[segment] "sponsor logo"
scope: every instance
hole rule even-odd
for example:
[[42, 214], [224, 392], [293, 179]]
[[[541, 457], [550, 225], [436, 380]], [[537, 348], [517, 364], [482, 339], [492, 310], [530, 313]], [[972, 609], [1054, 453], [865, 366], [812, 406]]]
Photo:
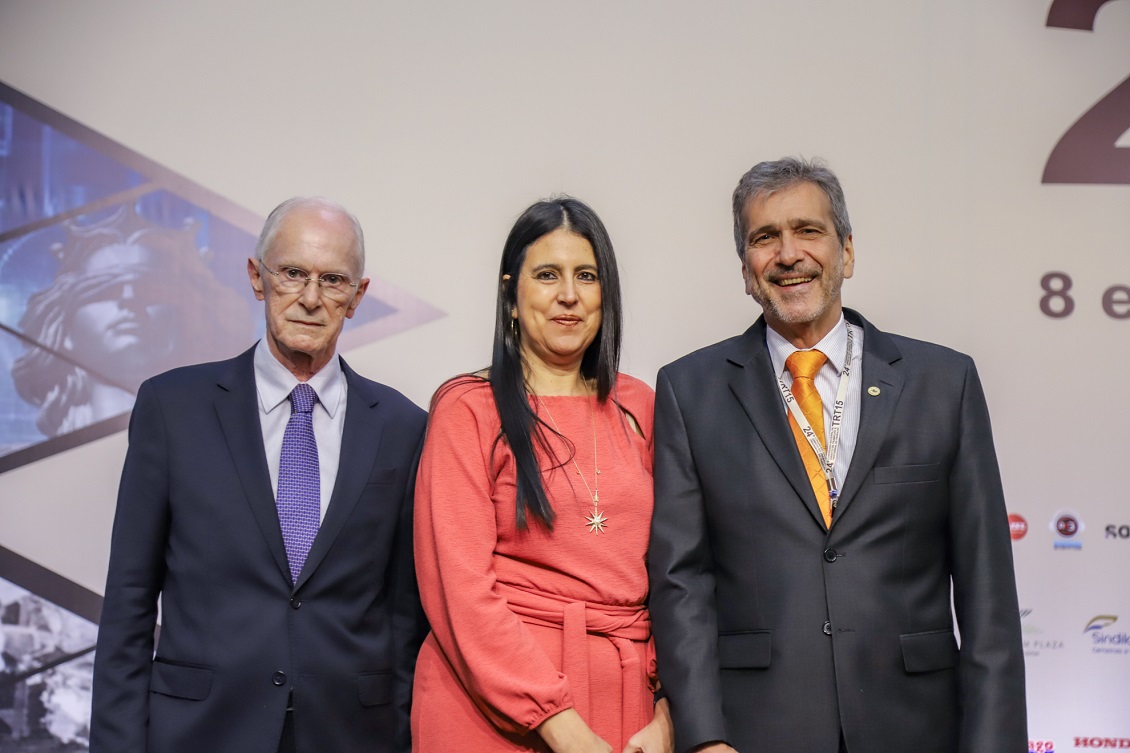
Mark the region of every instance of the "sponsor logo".
[[1090, 637], [1093, 653], [1102, 654], [1130, 654], [1130, 634], [1112, 628], [1118, 620], [1118, 615], [1098, 615], [1090, 620], [1085, 627], [1083, 634]]
[[1094, 737], [1074, 737], [1074, 744], [1076, 748], [1118, 749], [1126, 750], [1130, 749], [1130, 738]]
[[1054, 742], [1046, 740], [1043, 741], [1029, 740], [1028, 745], [1028, 753], [1055, 753], [1055, 749]]
[[1018, 514], [1009, 514], [1008, 517], [1010, 535], [1012, 540], [1018, 540], [1023, 538], [1028, 532], [1028, 524], [1025, 518]]
[[1051, 530], [1057, 535], [1053, 546], [1057, 550], [1079, 550], [1083, 547], [1079, 537], [1086, 527], [1078, 514], [1071, 510], [1061, 510], [1054, 515], [1050, 525]]
[[1130, 524], [1116, 525], [1118, 524], [1109, 524], [1105, 528], [1104, 538], [1111, 539], [1130, 539]]
[[1062, 650], [1065, 646], [1064, 640], [1044, 635], [1041, 627], [1031, 622], [1030, 618], [1033, 609], [1020, 609], [1023, 649], [1026, 657], [1037, 657], [1044, 653]]

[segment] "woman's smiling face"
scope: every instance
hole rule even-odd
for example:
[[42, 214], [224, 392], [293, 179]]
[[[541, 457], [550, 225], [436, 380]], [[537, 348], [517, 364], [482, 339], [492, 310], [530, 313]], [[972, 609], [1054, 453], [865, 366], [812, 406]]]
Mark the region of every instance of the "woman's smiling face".
[[564, 228], [560, 228], [536, 240], [527, 250], [517, 281], [517, 304], [511, 312], [518, 323], [523, 355], [527, 363], [538, 361], [555, 371], [579, 370], [586, 349], [595, 340], [602, 322], [602, 297], [600, 280], [593, 248], [586, 238]]

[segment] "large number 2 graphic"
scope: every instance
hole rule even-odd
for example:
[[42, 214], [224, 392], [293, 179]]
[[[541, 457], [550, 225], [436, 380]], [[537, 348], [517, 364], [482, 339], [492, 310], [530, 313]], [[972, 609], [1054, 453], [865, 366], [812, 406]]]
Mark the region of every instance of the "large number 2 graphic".
[[[1042, 183], [1097, 184], [1130, 184], [1130, 149], [1114, 146], [1120, 137], [1130, 126], [1130, 77], [1128, 77], [1096, 103], [1072, 125], [1055, 146], [1047, 161], [1042, 179]], [[1099, 8], [1111, 0], [1053, 0], [1046, 23], [1048, 27], [1092, 31]]]

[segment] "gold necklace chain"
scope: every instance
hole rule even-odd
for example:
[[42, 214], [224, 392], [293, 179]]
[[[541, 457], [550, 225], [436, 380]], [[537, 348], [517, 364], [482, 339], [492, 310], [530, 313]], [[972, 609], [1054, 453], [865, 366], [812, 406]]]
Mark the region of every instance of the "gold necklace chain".
[[[604, 532], [604, 528], [608, 523], [608, 518], [598, 509], [599, 497], [599, 476], [600, 472], [598, 464], [595, 419], [591, 399], [589, 403], [590, 413], [590, 421], [593, 431], [594, 477], [594, 488], [589, 486], [576, 461], [574, 451], [571, 461], [587, 492], [593, 504], [593, 511], [586, 516], [586, 524], [591, 532], [599, 534]], [[552, 414], [540, 395], [536, 395], [538, 402], [546, 413], [558, 435], [564, 437], [559, 428]]]

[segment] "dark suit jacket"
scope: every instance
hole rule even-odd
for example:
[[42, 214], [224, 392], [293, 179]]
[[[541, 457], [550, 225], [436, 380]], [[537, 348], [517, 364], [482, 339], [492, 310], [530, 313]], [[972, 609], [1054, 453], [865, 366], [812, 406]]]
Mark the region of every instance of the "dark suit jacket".
[[[656, 500], [649, 560], [653, 622], [660, 678], [671, 703], [678, 752], [710, 740], [725, 740], [744, 753], [835, 753], [842, 729], [849, 753], [1024, 753], [1027, 749], [1023, 655], [1007, 516], [983, 393], [971, 358], [942, 347], [882, 333], [848, 310], [848, 320], [864, 328], [862, 404], [858, 440], [830, 532], [824, 527], [774, 379], [762, 318], [742, 335], [691, 354], [660, 370], [657, 383], [655, 472]], [[951, 581], [961, 644], [959, 649], [951, 606]]]
[[[343, 361], [348, 397], [338, 474], [328, 509], [296, 585], [292, 587], [260, 429], [252, 349], [233, 360], [181, 368], [156, 377], [141, 385], [130, 423], [129, 446], [121, 480], [95, 664], [91, 748], [92, 753], [274, 753], [278, 747], [288, 696], [292, 693], [298, 751], [407, 751], [411, 681], [417, 649], [426, 630], [417, 595], [413, 566], [411, 509], [416, 467], [425, 425], [425, 413], [394, 390], [356, 375]], [[153, 655], [158, 596], [161, 602], [161, 630]]]

